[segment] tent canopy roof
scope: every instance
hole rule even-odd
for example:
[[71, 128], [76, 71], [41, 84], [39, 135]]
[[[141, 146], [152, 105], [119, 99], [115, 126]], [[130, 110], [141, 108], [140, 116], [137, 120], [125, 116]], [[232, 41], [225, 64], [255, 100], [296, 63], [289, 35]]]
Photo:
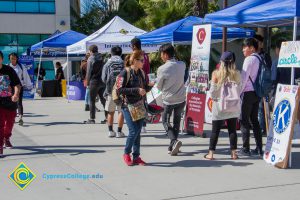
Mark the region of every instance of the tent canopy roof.
[[49, 38], [36, 44], [31, 46], [31, 52], [41, 50], [39, 49], [46, 48], [65, 48], [69, 45], [73, 44], [85, 38], [86, 36], [86, 35], [70, 30], [69, 31], [65, 31], [61, 33], [51, 35], [53, 36]]
[[[146, 33], [145, 31], [134, 26], [117, 16], [114, 17], [114, 18], [103, 27], [94, 33], [82, 40], [74, 44], [67, 47], [67, 52], [70, 53], [85, 53], [87, 50], [88, 46], [95, 44], [96, 45], [118, 45], [120, 46], [125, 45], [129, 45], [131, 40], [135, 37], [140, 35]], [[99, 50], [104, 50], [101, 48], [99, 48]]]
[[[138, 36], [142, 41], [143, 44], [153, 44], [172, 43], [170, 42], [179, 43], [191, 43], [192, 39], [193, 25], [202, 24], [204, 19], [194, 16], [190, 16], [183, 19], [174, 22], [145, 34]], [[255, 31], [237, 28], [229, 28], [227, 32], [228, 38], [244, 38], [253, 36], [254, 32]], [[212, 27], [212, 39], [222, 39], [222, 28], [218, 27]]]
[[246, 26], [248, 27], [253, 26], [257, 27], [276, 26], [281, 26], [292, 25], [294, 20], [292, 18], [300, 16], [300, 0], [245, 0], [245, 1], [219, 11], [214, 13], [208, 14], [205, 17], [205, 23], [211, 23], [222, 26]]

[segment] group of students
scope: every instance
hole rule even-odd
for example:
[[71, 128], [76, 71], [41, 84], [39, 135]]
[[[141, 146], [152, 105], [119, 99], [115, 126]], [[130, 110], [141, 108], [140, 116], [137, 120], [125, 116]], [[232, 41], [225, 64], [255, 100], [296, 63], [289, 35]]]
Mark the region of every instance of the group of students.
[[[123, 124], [125, 119], [129, 130], [124, 150], [123, 159], [127, 166], [138, 165], [147, 165], [140, 156], [140, 148], [141, 132], [146, 120], [146, 94], [155, 84], [162, 94], [164, 109], [162, 120], [165, 129], [170, 139], [168, 153], [172, 156], [178, 155], [182, 144], [178, 139], [182, 114], [184, 110], [186, 97], [185, 77], [186, 67], [185, 63], [175, 58], [175, 48], [170, 44], [163, 44], [159, 50], [161, 59], [165, 63], [158, 68], [156, 80], [151, 82], [146, 75], [150, 72], [149, 58], [141, 49], [141, 41], [136, 38], [132, 40], [133, 52], [122, 59], [122, 50], [119, 46], [111, 48], [111, 56], [105, 64], [97, 46], [93, 45], [89, 47], [89, 56], [87, 56], [86, 65], [85, 85], [89, 91], [89, 102], [90, 118], [84, 123], [95, 124], [96, 109], [95, 105], [97, 95], [103, 98], [101, 101], [105, 109], [108, 128], [108, 137], [124, 137], [125, 135], [122, 131]], [[259, 44], [256, 38], [248, 38], [243, 41], [243, 53], [245, 57], [241, 73], [236, 67], [234, 53], [228, 51], [222, 54], [219, 68], [213, 71], [211, 82], [210, 93], [213, 100], [212, 118], [212, 130], [208, 152], [203, 158], [213, 160], [220, 131], [226, 119], [229, 134], [231, 154], [231, 159], [238, 159], [238, 156], [263, 155], [262, 134], [258, 117], [260, 98], [256, 93], [253, 83], [257, 78], [262, 58], [259, 54]], [[2, 64], [4, 55], [0, 52], [0, 125], [0, 155], [3, 155], [3, 147], [12, 147], [9, 139], [16, 115], [17, 102], [20, 102], [22, 88], [25, 84], [20, 72], [16, 68], [15, 55], [10, 56], [11, 62], [11, 67]], [[234, 109], [224, 109], [224, 100], [222, 94], [225, 88], [228, 92], [239, 96], [240, 100], [235, 105]], [[237, 152], [237, 139], [236, 126], [238, 118], [240, 119], [243, 144], [241, 149]], [[256, 145], [256, 149], [250, 150], [250, 129], [253, 129]], [[113, 131], [114, 113], [118, 109], [118, 132]], [[122, 100], [117, 103], [115, 95]], [[174, 120], [170, 123], [172, 115]]]
[[9, 54], [9, 58], [10, 62], [8, 65], [3, 64], [3, 54], [0, 50], [0, 157], [4, 156], [3, 155], [3, 148], [12, 148], [13, 146], [10, 140], [12, 135], [12, 131], [15, 121], [17, 114], [16, 110], [18, 110], [19, 119], [18, 123], [23, 126], [23, 104], [22, 102], [24, 89], [32, 89], [33, 86], [31, 80], [25, 67], [20, 64], [18, 60], [18, 54], [14, 53]]

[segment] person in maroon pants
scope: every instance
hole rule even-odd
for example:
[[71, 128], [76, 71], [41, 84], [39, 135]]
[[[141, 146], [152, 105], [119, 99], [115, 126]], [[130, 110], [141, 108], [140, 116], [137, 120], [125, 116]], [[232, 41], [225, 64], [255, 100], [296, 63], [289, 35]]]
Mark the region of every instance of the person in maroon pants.
[[17, 74], [12, 68], [6, 65], [3, 65], [3, 54], [0, 50], [0, 157], [4, 156], [3, 155], [3, 147], [12, 148], [12, 143], [11, 145], [10, 139], [15, 120], [17, 107], [18, 107], [17, 103], [19, 99], [19, 95], [21, 84]]

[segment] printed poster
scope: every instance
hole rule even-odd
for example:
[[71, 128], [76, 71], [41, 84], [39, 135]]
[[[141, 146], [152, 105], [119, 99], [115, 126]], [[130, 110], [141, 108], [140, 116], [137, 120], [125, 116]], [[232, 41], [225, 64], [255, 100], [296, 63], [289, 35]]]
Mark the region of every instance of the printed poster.
[[289, 68], [293, 67], [296, 68], [300, 68], [300, 41], [290, 41], [286, 42], [282, 42], [281, 48], [280, 51], [278, 63], [278, 67], [282, 67]]
[[278, 84], [276, 94], [273, 114], [273, 118], [270, 122], [269, 131], [269, 135], [267, 136], [267, 140], [265, 148], [264, 159], [266, 162], [280, 168], [287, 168], [288, 164], [289, 155], [291, 148], [291, 143], [293, 136], [294, 129], [297, 118], [297, 114], [299, 102], [299, 96], [300, 92], [298, 86], [294, 86], [288, 85]]

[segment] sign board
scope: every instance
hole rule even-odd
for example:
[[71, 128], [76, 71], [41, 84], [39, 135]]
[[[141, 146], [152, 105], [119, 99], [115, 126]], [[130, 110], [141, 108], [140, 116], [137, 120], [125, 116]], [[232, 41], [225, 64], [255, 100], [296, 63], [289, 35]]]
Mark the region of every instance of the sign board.
[[[18, 60], [21, 65], [22, 65], [24, 71], [26, 69], [31, 80], [33, 86], [34, 86], [34, 60], [33, 56], [21, 55]], [[33, 99], [34, 97], [35, 90], [33, 87], [31, 88], [29, 89], [23, 88], [23, 98], [26, 99]]]
[[296, 68], [300, 68], [300, 41], [290, 41], [286, 42], [282, 42], [281, 48], [280, 51], [278, 63], [278, 67], [287, 67], [291, 68], [292, 67]]
[[187, 100], [185, 120], [184, 132], [191, 134], [200, 136], [203, 134], [204, 118], [205, 105], [206, 95], [204, 94], [197, 94], [189, 93], [187, 96]]
[[204, 25], [197, 25], [193, 26], [193, 34], [192, 45], [191, 60], [189, 76], [190, 78], [187, 91], [188, 92], [186, 104], [186, 110], [184, 131], [190, 134], [199, 135], [203, 135], [204, 118], [206, 101], [206, 92], [208, 88], [209, 74], [209, 64], [211, 41], [211, 24]]
[[280, 168], [287, 168], [288, 164], [289, 155], [291, 148], [291, 142], [293, 137], [294, 129], [297, 118], [299, 102], [299, 97], [300, 91], [298, 86], [294, 86], [288, 85], [278, 84], [276, 94], [272, 121], [270, 121], [269, 131], [269, 135], [267, 136], [267, 140], [265, 148], [264, 159], [266, 162]]
[[193, 27], [193, 31], [192, 50], [191, 55], [190, 74], [189, 72], [190, 77], [190, 81], [188, 89], [189, 94], [190, 93], [196, 93], [198, 94], [205, 93], [208, 87], [209, 75], [209, 60], [210, 56], [211, 38], [211, 26], [212, 25], [209, 24], [205, 25], [196, 25]]

